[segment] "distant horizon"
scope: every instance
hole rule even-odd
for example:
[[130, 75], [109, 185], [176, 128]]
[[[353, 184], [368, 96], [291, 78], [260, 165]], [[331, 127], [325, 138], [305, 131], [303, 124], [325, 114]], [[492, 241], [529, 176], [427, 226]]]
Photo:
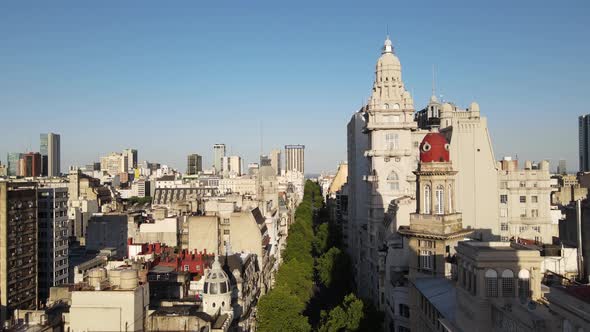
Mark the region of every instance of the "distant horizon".
[[549, 160], [554, 171], [560, 159], [565, 159], [569, 173], [578, 171], [577, 119], [586, 104], [585, 96], [590, 87], [590, 66], [581, 55], [590, 53], [590, 46], [585, 41], [590, 32], [587, 19], [590, 9], [584, 1], [573, 1], [566, 6], [552, 2], [526, 1], [504, 6], [493, 3], [476, 4], [466, 1], [450, 4], [433, 1], [428, 4], [395, 4], [384, 0], [368, 4], [335, 2], [284, 4], [265, 2], [227, 6], [186, 2], [173, 7], [143, 2], [84, 4], [66, 0], [57, 4], [4, 3], [0, 12], [0, 32], [5, 50], [0, 56], [0, 108], [4, 117], [0, 124], [0, 159], [5, 165], [7, 152], [38, 152], [40, 133], [51, 132], [61, 134], [62, 170], [99, 161], [101, 156], [128, 148], [138, 149], [139, 161], [159, 162], [186, 172], [186, 157], [193, 152], [203, 156], [203, 165], [212, 165], [213, 144], [225, 142], [229, 155], [241, 155], [245, 164], [259, 161], [262, 127], [263, 154], [290, 144], [304, 144], [307, 173], [334, 172], [346, 156], [346, 123], [368, 98], [374, 78], [374, 67], [388, 31], [401, 62], [404, 84], [413, 96], [416, 112], [426, 105], [432, 92], [432, 67], [436, 68], [436, 93], [464, 108], [474, 100], [480, 105], [482, 116], [487, 117], [495, 158], [518, 155], [520, 160]]

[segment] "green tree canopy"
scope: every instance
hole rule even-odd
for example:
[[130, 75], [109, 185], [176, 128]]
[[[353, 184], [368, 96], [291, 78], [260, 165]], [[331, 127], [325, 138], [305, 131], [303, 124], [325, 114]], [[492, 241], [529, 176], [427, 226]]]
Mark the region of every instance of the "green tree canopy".
[[265, 332], [274, 332], [278, 331], [295, 332], [307, 332], [312, 329], [308, 322], [306, 317], [301, 314], [305, 306], [296, 296], [292, 294], [284, 287], [278, 286], [261, 298], [258, 304], [258, 315], [257, 319], [258, 327], [258, 331]]
[[353, 294], [349, 294], [344, 298], [343, 303], [330, 311], [329, 314], [322, 312], [322, 323], [319, 329], [319, 332], [329, 332], [352, 331], [360, 331], [359, 329], [364, 316], [364, 303]]

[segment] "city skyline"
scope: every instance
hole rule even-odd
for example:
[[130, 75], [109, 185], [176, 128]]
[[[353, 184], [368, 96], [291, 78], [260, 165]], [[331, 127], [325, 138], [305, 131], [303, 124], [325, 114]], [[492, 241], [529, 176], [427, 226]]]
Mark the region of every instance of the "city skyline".
[[[437, 93], [465, 108], [472, 101], [477, 101], [488, 120], [496, 160], [508, 155], [534, 160], [550, 159], [552, 171], [560, 159], [566, 159], [569, 172], [577, 170], [577, 118], [584, 106], [583, 96], [590, 83], [585, 74], [590, 68], [578, 54], [586, 54], [588, 46], [580, 42], [589, 30], [584, 18], [589, 11], [582, 2], [573, 2], [567, 9], [554, 3], [522, 2], [519, 7], [480, 7], [476, 5], [400, 7], [384, 3], [363, 7], [322, 5], [311, 10], [264, 4], [228, 8], [189, 7], [172, 9], [140, 6], [102, 8], [72, 6], [36, 8], [5, 4], [0, 24], [7, 51], [0, 56], [0, 106], [7, 115], [0, 128], [9, 139], [0, 141], [0, 156], [3, 164], [7, 153], [39, 151], [38, 133], [55, 132], [62, 136], [62, 171], [71, 165], [83, 165], [109, 153], [131, 147], [138, 149], [139, 159], [160, 162], [183, 171], [188, 153], [202, 154], [204, 166], [212, 165], [212, 144], [225, 142], [229, 155], [241, 155], [246, 162], [257, 161], [260, 153], [260, 124], [261, 120], [265, 154], [290, 143], [306, 145], [306, 168], [311, 173], [333, 170], [346, 156], [344, 125], [370, 94], [373, 68], [387, 30], [404, 68], [404, 81], [414, 98], [416, 111], [425, 106], [431, 93], [433, 64], [435, 68]], [[421, 17], [442, 17], [435, 25], [419, 24]], [[552, 135], [542, 135], [539, 129], [552, 125]]]

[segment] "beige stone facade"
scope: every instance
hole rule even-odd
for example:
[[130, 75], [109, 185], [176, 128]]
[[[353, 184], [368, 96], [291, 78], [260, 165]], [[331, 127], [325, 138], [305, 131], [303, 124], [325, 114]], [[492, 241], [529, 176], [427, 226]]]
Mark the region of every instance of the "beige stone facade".
[[510, 158], [506, 158], [498, 163], [499, 173], [499, 215], [501, 240], [506, 241], [517, 238], [532, 240], [542, 243], [552, 243], [552, 238], [559, 236], [558, 224], [553, 223], [551, 216], [551, 204], [550, 199], [553, 189], [551, 185], [551, 176], [549, 172], [549, 164], [546, 160], [534, 165], [527, 160], [524, 169], [518, 169], [518, 161]]

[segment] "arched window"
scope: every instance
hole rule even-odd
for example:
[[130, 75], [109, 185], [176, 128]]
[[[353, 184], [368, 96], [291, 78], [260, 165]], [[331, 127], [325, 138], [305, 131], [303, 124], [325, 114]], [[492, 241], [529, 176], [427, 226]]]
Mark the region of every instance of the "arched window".
[[502, 296], [505, 297], [514, 297], [515, 290], [514, 283], [514, 274], [511, 270], [507, 269], [502, 272]]
[[436, 214], [444, 214], [444, 187], [440, 184], [436, 189], [436, 198], [435, 196], [436, 201], [435, 210]]
[[395, 191], [399, 190], [399, 179], [397, 174], [395, 171], [391, 171], [388, 177], [387, 176], [387, 180], [390, 186], [390, 189]]
[[426, 185], [424, 189], [424, 214], [430, 214], [431, 212], [431, 189], [429, 185]]
[[384, 109], [389, 109], [390, 107], [391, 106], [387, 103], [384, 104]]
[[396, 104], [393, 105], [393, 109], [398, 110], [400, 109], [400, 105], [396, 103]]
[[498, 282], [497, 273], [496, 271], [492, 269], [488, 269], [485, 273], [486, 293], [487, 297], [497, 297], [498, 295]]
[[530, 273], [527, 269], [523, 269], [519, 271], [518, 278], [519, 279], [518, 283], [518, 287], [519, 297], [521, 298], [525, 298], [525, 299], [530, 297]]
[[452, 194], [452, 187], [453, 186], [449, 185], [447, 194], [448, 196], [448, 207], [449, 213], [452, 213], [453, 209]]

